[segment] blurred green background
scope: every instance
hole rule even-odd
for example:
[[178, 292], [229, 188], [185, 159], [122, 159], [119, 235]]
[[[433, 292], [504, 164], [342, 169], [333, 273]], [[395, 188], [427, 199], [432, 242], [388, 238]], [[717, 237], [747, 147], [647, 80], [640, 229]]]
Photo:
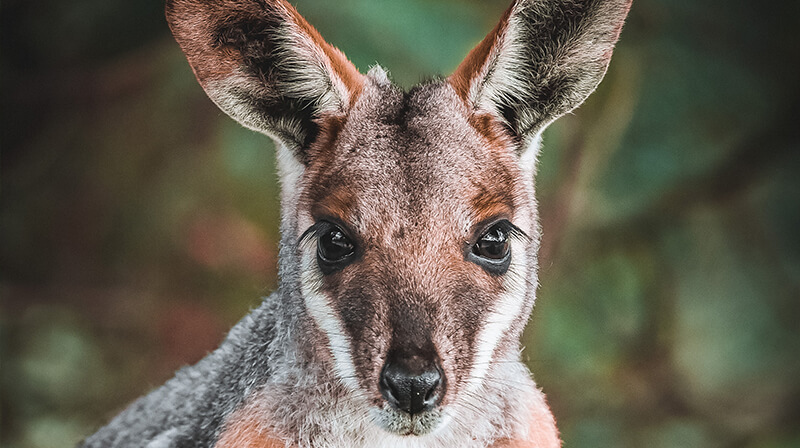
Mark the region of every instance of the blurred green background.
[[[537, 182], [544, 233], [540, 296], [526, 338], [524, 355], [549, 398], [567, 447], [800, 447], [800, 39], [800, 1], [636, 0], [604, 84], [582, 108], [548, 128]], [[229, 120], [206, 98], [167, 29], [159, 0], [3, 0], [0, 8], [2, 107], [0, 326], [1, 412], [0, 445], [19, 448], [71, 446], [133, 399], [169, 378], [176, 367], [195, 362], [219, 343], [227, 329], [276, 285], [278, 201], [272, 143]], [[429, 75], [448, 74], [497, 21], [509, 0], [296, 0], [299, 10], [363, 70], [379, 61], [398, 84], [409, 86]]]

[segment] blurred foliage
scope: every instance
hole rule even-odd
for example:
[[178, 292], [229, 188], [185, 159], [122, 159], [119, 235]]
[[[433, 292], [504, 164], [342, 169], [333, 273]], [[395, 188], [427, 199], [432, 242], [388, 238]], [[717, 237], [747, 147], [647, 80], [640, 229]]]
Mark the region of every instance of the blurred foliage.
[[[761, 4], [718, 0], [636, 0], [605, 82], [588, 103], [547, 130], [537, 181], [544, 233], [539, 300], [526, 339], [525, 356], [552, 404], [567, 447], [701, 447], [786, 448], [800, 446], [800, 137], [799, 2], [783, 1]], [[164, 24], [161, 2], [106, 0], [4, 0], [0, 6], [2, 105], [0, 328], [1, 445], [20, 448], [70, 446], [134, 398], [170, 377], [176, 367], [199, 360], [276, 282], [278, 195], [271, 141], [239, 127], [216, 109], [204, 95]], [[507, 0], [297, 0], [298, 9], [363, 70], [379, 61], [399, 84], [409, 86], [429, 75], [449, 73], [500, 17]]]

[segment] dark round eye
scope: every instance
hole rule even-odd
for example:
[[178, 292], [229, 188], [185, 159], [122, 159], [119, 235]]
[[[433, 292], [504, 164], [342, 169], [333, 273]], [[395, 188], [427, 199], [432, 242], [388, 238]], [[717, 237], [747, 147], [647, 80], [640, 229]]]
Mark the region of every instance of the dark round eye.
[[321, 224], [317, 234], [318, 238], [317, 253], [320, 266], [325, 274], [340, 268], [351, 258], [355, 251], [355, 245], [340, 228], [333, 224], [325, 222]]
[[509, 240], [511, 234], [516, 231], [514, 226], [505, 219], [494, 224], [480, 236], [467, 253], [467, 259], [483, 268], [488, 273], [494, 275], [502, 275], [506, 273], [510, 267], [511, 255]]
[[473, 253], [481, 257], [493, 260], [503, 260], [509, 253], [508, 232], [501, 224], [497, 224], [492, 227], [484, 234], [480, 238], [473, 247]]

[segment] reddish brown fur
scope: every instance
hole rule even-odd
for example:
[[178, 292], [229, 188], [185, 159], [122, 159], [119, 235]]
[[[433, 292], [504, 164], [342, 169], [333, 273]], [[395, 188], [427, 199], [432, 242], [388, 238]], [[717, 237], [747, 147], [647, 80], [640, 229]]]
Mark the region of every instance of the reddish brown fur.
[[470, 201], [475, 214], [475, 221], [479, 223], [484, 223], [488, 220], [493, 219], [510, 219], [513, 215], [513, 199], [507, 192], [499, 188], [495, 189], [483, 189]]
[[[178, 14], [168, 13], [169, 25], [186, 55], [200, 84], [205, 87], [211, 82], [225, 79], [238, 69], [244, 62], [240, 53], [232, 48], [215, 46], [213, 39], [215, 27], [236, 15], [243, 19], [251, 17], [257, 20], [264, 12], [247, 3], [240, 3], [242, 10], [236, 11], [231, 10], [226, 3], [202, 2], [191, 0], [184, 0], [183, 3], [188, 3], [192, 6], [175, 6], [174, 10], [193, 11], [193, 17], [188, 18]], [[293, 6], [284, 0], [272, 0], [289, 14], [288, 19], [296, 25], [314, 42], [330, 61], [332, 69], [340, 78], [350, 93], [350, 102], [353, 103], [363, 89], [364, 78], [341, 51], [326, 42], [317, 30], [302, 17]], [[203, 17], [203, 20], [192, 20], [196, 17]]]
[[448, 80], [465, 103], [470, 107], [469, 102], [469, 93], [472, 82], [482, 71], [485, 64], [494, 47], [499, 41], [500, 36], [505, 32], [510, 16], [516, 2], [505, 11], [501, 20], [496, 26], [466, 57]]
[[230, 416], [226, 422], [223, 430], [213, 448], [285, 448], [285, 443], [268, 429], [264, 428], [260, 421], [257, 413], [245, 406], [236, 411]]
[[[283, 448], [287, 446], [275, 433], [268, 428], [269, 422], [262, 421], [263, 417], [253, 405], [249, 404], [238, 409], [228, 418], [216, 444], [213, 448]], [[536, 402], [531, 403], [532, 411], [527, 439], [500, 439], [487, 448], [556, 448], [561, 446], [554, 419], [548, 408], [543, 394], [538, 392]]]
[[294, 21], [312, 40], [325, 54], [328, 58], [334, 71], [340, 78], [347, 88], [351, 95], [350, 104], [353, 105], [363, 89], [364, 81], [363, 76], [339, 49], [326, 42], [318, 31], [300, 15], [292, 5], [282, 0], [279, 2], [284, 5]]
[[[332, 185], [331, 189], [322, 189], [318, 188], [311, 190], [313, 194], [303, 199], [309, 202], [311, 215], [318, 219], [324, 217], [337, 219], [343, 222], [349, 222], [350, 213], [355, 204], [355, 193], [353, 189], [348, 187], [344, 181]], [[326, 116], [318, 121], [319, 127], [319, 134], [308, 150], [306, 158], [314, 163], [307, 168], [311, 171], [316, 170], [320, 175], [325, 172], [324, 167], [332, 165], [335, 158], [334, 151], [339, 135], [346, 123], [346, 116]], [[321, 182], [318, 178], [313, 182]]]
[[[479, 185], [480, 191], [472, 197], [471, 204], [475, 212], [476, 222], [481, 222], [491, 218], [500, 217], [511, 220], [515, 207], [515, 199], [511, 193], [519, 190], [519, 186], [515, 184], [515, 177], [519, 175], [516, 161], [509, 160], [509, 155], [513, 146], [511, 137], [504, 127], [490, 114], [473, 114], [468, 117], [468, 122], [487, 143], [487, 148], [494, 157], [493, 163], [484, 169], [491, 170], [491, 174], [484, 176], [485, 180], [492, 180], [491, 184], [484, 182]], [[501, 159], [508, 163], [498, 163]]]
[[311, 214], [316, 220], [323, 219], [329, 220], [332, 219], [345, 223], [349, 222], [351, 218], [351, 213], [354, 208], [356, 198], [351, 189], [342, 186], [326, 192], [325, 198], [315, 201], [311, 209]]
[[314, 121], [318, 126], [318, 132], [316, 138], [302, 156], [303, 163], [306, 164], [311, 160], [323, 159], [329, 161], [331, 149], [335, 146], [340, 133], [346, 124], [347, 119], [347, 115], [339, 115], [327, 114]]
[[507, 128], [499, 121], [497, 117], [489, 113], [474, 111], [469, 98], [471, 86], [477, 77], [481, 76], [488, 59], [499, 43], [502, 36], [505, 32], [514, 4], [506, 10], [498, 24], [466, 57], [452, 75], [448, 78], [448, 82], [452, 85], [457, 94], [471, 112], [468, 119], [470, 124], [481, 136], [485, 138], [493, 149], [504, 150], [510, 146], [512, 137]]
[[537, 401], [531, 404], [532, 408], [532, 414], [530, 420], [530, 425], [527, 438], [522, 440], [518, 439], [505, 439], [499, 440], [490, 446], [490, 448], [560, 448], [561, 444], [554, 419], [545, 400], [544, 394], [537, 390]]
[[[173, 34], [183, 50], [200, 84], [205, 87], [209, 81], [221, 80], [226, 78], [242, 64], [238, 54], [226, 48], [213, 48], [211, 28], [217, 23], [222, 21], [230, 15], [230, 11], [215, 6], [216, 4], [201, 3], [192, 1], [183, 1], [168, 5], [167, 18]], [[205, 16], [212, 17], [212, 20], [206, 20]], [[192, 16], [186, 17], [191, 10]], [[213, 53], [216, 57], [207, 57]], [[187, 7], [185, 3], [192, 5]]]
[[468, 120], [470, 124], [480, 135], [486, 139], [492, 149], [503, 151], [512, 146], [512, 137], [509, 132], [496, 117], [487, 113], [474, 113], [469, 116]]

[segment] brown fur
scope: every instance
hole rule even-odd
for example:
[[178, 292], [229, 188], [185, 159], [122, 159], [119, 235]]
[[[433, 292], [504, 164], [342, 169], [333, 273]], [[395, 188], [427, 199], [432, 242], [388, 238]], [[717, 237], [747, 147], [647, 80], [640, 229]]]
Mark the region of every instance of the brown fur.
[[[195, 2], [186, 0], [168, 3], [167, 12], [168, 22], [172, 31], [191, 64], [192, 69], [201, 85], [205, 86], [211, 81], [224, 79], [242, 63], [241, 56], [237, 53], [226, 48], [214, 49], [209, 38], [212, 34], [210, 30], [215, 23], [223, 21], [230, 13], [218, 4]], [[204, 11], [203, 16], [212, 18], [212, 20], [200, 19], [199, 14], [190, 16], [184, 11]], [[216, 54], [216, 57], [208, 57], [209, 54]]]
[[339, 76], [345, 84], [347, 88], [351, 93], [351, 105], [355, 102], [363, 89], [364, 83], [363, 76], [339, 49], [326, 42], [319, 32], [301, 16], [291, 4], [285, 3], [285, 7], [295, 23], [303, 30], [326, 55], [330, 61], [333, 69]]
[[492, 148], [502, 150], [514, 144], [514, 137], [498, 118], [488, 113], [474, 113], [469, 116], [469, 122], [472, 126], [481, 136], [485, 138]]
[[529, 418], [530, 425], [528, 429], [528, 435], [524, 438], [503, 439], [492, 444], [490, 448], [561, 448], [561, 443], [555, 421], [550, 412], [543, 393], [539, 392], [531, 404], [531, 414]]
[[[285, 448], [285, 443], [269, 427], [269, 421], [265, 421], [257, 407], [250, 404], [242, 407], [231, 415], [226, 422], [223, 430], [214, 448]], [[500, 439], [487, 448], [557, 448], [561, 446], [554, 420], [547, 405], [543, 394], [539, 391], [530, 405], [531, 410], [530, 423], [527, 435], [524, 439]]]
[[251, 412], [247, 407], [243, 407], [232, 414], [225, 423], [224, 429], [221, 433], [218, 440], [213, 448], [285, 448], [285, 442], [278, 437], [268, 428], [264, 427], [263, 416]]
[[491, 32], [472, 50], [448, 79], [455, 89], [458, 95], [469, 107], [473, 106], [469, 103], [469, 90], [476, 78], [483, 71], [491, 53], [497, 50], [497, 46], [508, 24], [508, 21], [516, 3], [516, 0], [505, 12], [499, 22]]

